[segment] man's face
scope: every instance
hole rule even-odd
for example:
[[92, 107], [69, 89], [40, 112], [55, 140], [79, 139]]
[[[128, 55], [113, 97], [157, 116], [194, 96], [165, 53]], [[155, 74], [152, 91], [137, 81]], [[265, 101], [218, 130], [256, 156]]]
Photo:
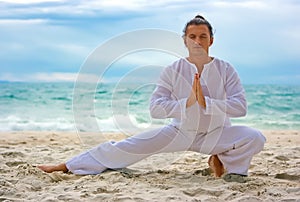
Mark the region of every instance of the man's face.
[[208, 54], [209, 47], [211, 46], [213, 42], [213, 38], [210, 35], [210, 33], [208, 27], [205, 25], [191, 25], [187, 27], [187, 28], [184, 40], [185, 44], [187, 47], [190, 53], [193, 53], [201, 48], [203, 48], [206, 52]]

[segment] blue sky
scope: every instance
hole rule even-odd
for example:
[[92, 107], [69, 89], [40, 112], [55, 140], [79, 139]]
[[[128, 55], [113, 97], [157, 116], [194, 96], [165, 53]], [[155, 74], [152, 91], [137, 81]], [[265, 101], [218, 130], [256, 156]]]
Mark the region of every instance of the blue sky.
[[[215, 41], [210, 51], [211, 55], [225, 60], [233, 64], [239, 73], [243, 83], [247, 84], [258, 83], [271, 83], [300, 84], [300, 1], [296, 0], [213, 0], [209, 1], [195, 0], [155, 0], [151, 1], [145, 0], [102, 0], [94, 1], [74, 0], [70, 1], [62, 0], [16, 0], [0, 1], [0, 80], [19, 81], [74, 81], [82, 65], [91, 52], [100, 45], [118, 35], [138, 29], [155, 28], [168, 30], [181, 34], [184, 26], [187, 21], [199, 13], [206, 17], [212, 24], [215, 30]], [[127, 58], [126, 65], [119, 63], [119, 68], [128, 68], [143, 64], [143, 59], [149, 58], [146, 53]], [[174, 59], [163, 54], [153, 57], [161, 66]], [[121, 75], [112, 73], [110, 76], [115, 78]]]

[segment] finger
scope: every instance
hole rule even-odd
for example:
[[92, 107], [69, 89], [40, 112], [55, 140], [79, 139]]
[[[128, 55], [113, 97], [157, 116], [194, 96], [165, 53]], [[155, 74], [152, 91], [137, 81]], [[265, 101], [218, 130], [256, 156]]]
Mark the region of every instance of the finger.
[[193, 91], [196, 96], [197, 90], [197, 76], [195, 73], [194, 77], [193, 86]]
[[206, 107], [205, 100], [203, 93], [201, 83], [200, 85], [200, 81], [199, 84], [197, 88], [197, 101], [199, 104], [201, 106], [205, 108]]
[[194, 81], [193, 82], [191, 91], [189, 97], [187, 101], [187, 105], [185, 106], [189, 107], [193, 105], [193, 104], [197, 102], [197, 96], [196, 98], [197, 88], [196, 90], [197, 86], [197, 78], [195, 74], [194, 79]]
[[202, 94], [202, 89], [200, 83], [197, 88], [197, 100], [200, 105], [202, 103], [202, 99], [201, 101], [203, 95]]
[[201, 83], [200, 85], [199, 73], [197, 76], [198, 80], [197, 78], [197, 97], [196, 95], [198, 103], [201, 104], [201, 99], [203, 95], [202, 90]]
[[199, 96], [199, 83], [198, 74], [195, 76], [197, 76], [196, 83], [196, 96], [198, 102]]
[[193, 87], [196, 98], [198, 101], [198, 83], [199, 85], [198, 73], [196, 73], [194, 77], [194, 87]]

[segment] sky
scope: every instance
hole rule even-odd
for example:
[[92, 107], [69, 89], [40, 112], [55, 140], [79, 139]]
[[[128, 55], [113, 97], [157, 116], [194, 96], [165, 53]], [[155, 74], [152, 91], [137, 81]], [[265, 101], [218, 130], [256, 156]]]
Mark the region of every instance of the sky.
[[[49, 81], [75, 81], [80, 70], [87, 59], [96, 48], [120, 35], [137, 30], [150, 29], [161, 29], [171, 31], [182, 35], [182, 31], [186, 22], [198, 14], [202, 14], [213, 25], [215, 32], [215, 39], [210, 51], [210, 55], [228, 61], [237, 69], [243, 83], [248, 84], [300, 84], [300, 0], [212, 0], [208, 1], [200, 0], [125, 0], [92, 0], [88, 1], [80, 0], [0, 0], [0, 81], [26, 81], [30, 82]], [[123, 56], [120, 61], [115, 63], [106, 79], [113, 81], [122, 75], [122, 68], [128, 70], [135, 67], [153, 63], [163, 66], [172, 62], [176, 57], [163, 53], [159, 54], [154, 51], [142, 52]]]

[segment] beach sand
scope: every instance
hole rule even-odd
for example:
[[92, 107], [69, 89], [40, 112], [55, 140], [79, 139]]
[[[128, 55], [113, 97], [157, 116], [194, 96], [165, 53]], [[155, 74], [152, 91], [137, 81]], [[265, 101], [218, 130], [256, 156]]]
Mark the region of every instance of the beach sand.
[[62, 162], [94, 145], [111, 139], [120, 140], [126, 136], [119, 134], [83, 134], [79, 136], [75, 133], [51, 132], [18, 132], [0, 133], [0, 201], [182, 201], [290, 201], [300, 201], [300, 131], [263, 131], [267, 140], [264, 150], [253, 158], [249, 173], [248, 181], [246, 183], [226, 182], [221, 178], [215, 178], [207, 173], [208, 168], [207, 161], [209, 156], [192, 152], [183, 152], [154, 155], [125, 169], [114, 171], [108, 171], [98, 175], [80, 176], [68, 173], [56, 172], [50, 174], [42, 172], [35, 166], [39, 164], [54, 164]]

